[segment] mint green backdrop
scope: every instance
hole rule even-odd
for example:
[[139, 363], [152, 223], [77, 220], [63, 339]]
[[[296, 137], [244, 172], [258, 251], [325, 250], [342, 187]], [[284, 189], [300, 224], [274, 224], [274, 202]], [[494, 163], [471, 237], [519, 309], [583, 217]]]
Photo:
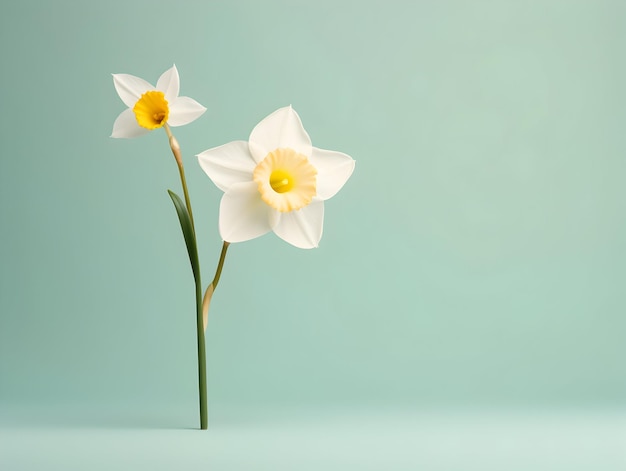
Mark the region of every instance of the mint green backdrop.
[[[231, 247], [211, 309], [207, 341], [210, 423], [213, 429], [311, 410], [335, 416], [350, 410], [466, 410], [538, 408], [553, 411], [564, 408], [617, 410], [625, 405], [626, 137], [626, 7], [621, 1], [319, 1], [75, 2], [16, 1], [3, 6], [0, 21], [1, 74], [0, 79], [0, 403], [6, 423], [82, 424], [196, 428], [197, 404], [193, 282], [179, 225], [166, 189], [182, 192], [164, 131], [128, 141], [109, 138], [114, 120], [125, 107], [114, 90], [111, 73], [131, 73], [152, 82], [175, 63], [181, 75], [181, 95], [191, 96], [209, 109], [198, 121], [174, 131], [182, 146], [197, 225], [204, 279], [212, 277], [221, 243], [216, 227], [220, 192], [198, 167], [194, 154], [232, 140], [247, 139], [252, 128], [271, 111], [290, 104], [297, 110], [316, 147], [343, 151], [358, 161], [352, 179], [326, 206], [324, 234], [319, 249], [303, 252], [270, 235]], [[17, 451], [7, 462], [20, 463]]]

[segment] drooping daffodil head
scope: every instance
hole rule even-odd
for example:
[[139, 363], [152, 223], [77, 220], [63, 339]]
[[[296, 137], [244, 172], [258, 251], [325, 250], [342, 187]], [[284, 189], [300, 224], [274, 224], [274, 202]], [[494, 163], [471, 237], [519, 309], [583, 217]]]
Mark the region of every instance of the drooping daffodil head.
[[111, 137], [118, 138], [131, 138], [140, 136], [166, 125], [173, 126], [181, 126], [192, 122], [205, 112], [206, 108], [191, 98], [178, 96], [180, 84], [178, 71], [175, 65], [160, 76], [155, 87], [143, 79], [129, 74], [113, 74], [114, 85], [120, 98], [128, 108], [119, 115], [114, 123]]
[[255, 238], [272, 231], [282, 239], [299, 248], [313, 248], [318, 246], [323, 230], [324, 201], [336, 195], [354, 171], [355, 161], [349, 156], [339, 152], [324, 150], [313, 147], [297, 113], [289, 106], [278, 110], [266, 117], [253, 130], [248, 141], [235, 141], [203, 152], [197, 156], [201, 167], [211, 179], [224, 193], [220, 203], [219, 228], [222, 239], [228, 242], [241, 242]]

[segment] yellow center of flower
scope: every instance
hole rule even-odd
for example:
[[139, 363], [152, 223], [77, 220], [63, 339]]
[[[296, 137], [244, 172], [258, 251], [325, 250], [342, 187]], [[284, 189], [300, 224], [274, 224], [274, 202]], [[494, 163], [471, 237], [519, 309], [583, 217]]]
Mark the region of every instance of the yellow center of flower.
[[161, 127], [166, 123], [169, 116], [169, 108], [168, 103], [165, 99], [164, 93], [160, 91], [146, 91], [136, 103], [133, 109], [137, 122], [141, 127], [152, 130]]
[[289, 148], [279, 148], [269, 153], [256, 167], [253, 174], [253, 179], [258, 185], [259, 191], [264, 202], [278, 211], [287, 212], [299, 209], [308, 205], [316, 194], [316, 181], [317, 171], [309, 161], [307, 157]]
[[270, 185], [273, 190], [278, 193], [284, 193], [289, 191], [293, 189], [294, 183], [294, 177], [287, 171], [283, 169], [279, 169], [272, 171], [270, 177]]

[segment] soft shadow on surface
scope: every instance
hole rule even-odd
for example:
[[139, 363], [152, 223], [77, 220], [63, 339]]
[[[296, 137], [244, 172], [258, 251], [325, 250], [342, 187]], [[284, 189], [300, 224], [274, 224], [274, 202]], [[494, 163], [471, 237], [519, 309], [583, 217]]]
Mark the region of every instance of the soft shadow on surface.
[[208, 431], [190, 430], [189, 424], [195, 419], [188, 410], [181, 419], [172, 409], [150, 417], [143, 411], [125, 416], [94, 408], [62, 414], [59, 408], [46, 416], [26, 416], [13, 409], [12, 419], [0, 408], [0, 469], [84, 469], [85, 463], [91, 463], [90, 469], [194, 469], [198, 467], [225, 470], [370, 470], [390, 469], [396, 471], [422, 469], [472, 471], [583, 470], [622, 471], [626, 465], [626, 413], [622, 410], [458, 410], [446, 409], [429, 411], [397, 408], [259, 408], [223, 407], [214, 412]]
[[65, 404], [6, 404], [0, 404], [0, 427], [13, 427], [22, 428], [26, 427], [75, 428], [151, 429], [193, 429], [197, 420], [199, 428], [199, 420], [192, 416], [192, 408], [171, 407], [167, 409], [156, 406], [149, 407], [145, 405], [141, 407], [115, 404], [81, 404], [77, 403]]
[[[31, 404], [25, 403], [0, 403], [0, 428], [17, 427], [84, 428], [123, 429], [199, 430], [200, 425], [197, 406], [193, 404], [180, 405], [164, 404], [152, 404], [80, 403], [68, 403]], [[345, 413], [345, 409], [340, 407], [315, 407], [264, 405], [232, 405], [214, 404], [209, 406], [209, 429], [215, 431], [246, 429], [262, 427], [274, 427], [297, 423], [303, 425], [312, 421], [318, 423], [324, 418], [336, 418], [337, 413]]]

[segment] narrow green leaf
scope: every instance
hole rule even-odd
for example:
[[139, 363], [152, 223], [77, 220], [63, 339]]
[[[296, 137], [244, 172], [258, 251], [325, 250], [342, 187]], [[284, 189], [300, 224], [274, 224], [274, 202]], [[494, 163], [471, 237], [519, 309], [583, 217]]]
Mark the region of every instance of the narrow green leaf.
[[200, 278], [200, 270], [197, 251], [197, 245], [194, 230], [187, 209], [185, 205], [179, 196], [170, 190], [167, 190], [173, 202], [177, 212], [186, 245], [194, 277], [197, 283]]

